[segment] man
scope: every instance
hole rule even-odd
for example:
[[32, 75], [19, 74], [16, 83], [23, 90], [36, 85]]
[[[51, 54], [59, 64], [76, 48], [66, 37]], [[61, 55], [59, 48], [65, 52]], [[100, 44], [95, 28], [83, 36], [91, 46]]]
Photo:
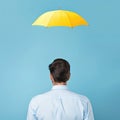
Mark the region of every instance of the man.
[[51, 90], [48, 92], [37, 96], [32, 99], [29, 105], [27, 120], [94, 120], [92, 109], [90, 102], [87, 97], [77, 94], [68, 90], [67, 85], [67, 81], [69, 80], [70, 76], [70, 65], [66, 60], [62, 59], [55, 59], [49, 66], [50, 74], [50, 78], [52, 82], [53, 85], [52, 90]]

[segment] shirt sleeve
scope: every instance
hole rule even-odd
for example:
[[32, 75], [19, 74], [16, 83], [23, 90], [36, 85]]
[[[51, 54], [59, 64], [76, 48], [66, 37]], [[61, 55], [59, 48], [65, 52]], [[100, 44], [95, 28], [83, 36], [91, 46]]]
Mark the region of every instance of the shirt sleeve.
[[94, 120], [94, 117], [91, 103], [90, 102], [88, 98], [87, 100], [86, 107], [85, 107], [84, 120]]
[[36, 108], [34, 103], [31, 99], [31, 102], [29, 104], [27, 116], [27, 120], [38, 120], [36, 116], [36, 109], [34, 108]]

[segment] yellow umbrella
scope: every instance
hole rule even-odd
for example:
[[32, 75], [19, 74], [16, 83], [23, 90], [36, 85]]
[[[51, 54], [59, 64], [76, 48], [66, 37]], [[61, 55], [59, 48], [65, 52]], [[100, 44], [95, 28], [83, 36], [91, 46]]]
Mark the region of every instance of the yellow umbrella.
[[56, 10], [52, 11], [49, 11], [45, 13], [38, 17], [32, 25], [35, 26], [42, 26], [49, 27], [58, 26], [62, 26], [73, 27], [83, 25], [87, 26], [88, 25], [87, 21], [78, 14], [74, 12], [65, 10]]

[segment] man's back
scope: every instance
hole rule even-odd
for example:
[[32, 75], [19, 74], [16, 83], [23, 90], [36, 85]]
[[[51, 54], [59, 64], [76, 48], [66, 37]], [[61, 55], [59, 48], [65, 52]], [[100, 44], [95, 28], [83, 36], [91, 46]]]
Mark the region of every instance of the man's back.
[[67, 89], [66, 85], [57, 85], [53, 86], [52, 90], [48, 92], [37, 96], [32, 99], [30, 103], [29, 108], [27, 120], [94, 120], [91, 105], [88, 99], [84, 96], [82, 96], [78, 94], [72, 92]]

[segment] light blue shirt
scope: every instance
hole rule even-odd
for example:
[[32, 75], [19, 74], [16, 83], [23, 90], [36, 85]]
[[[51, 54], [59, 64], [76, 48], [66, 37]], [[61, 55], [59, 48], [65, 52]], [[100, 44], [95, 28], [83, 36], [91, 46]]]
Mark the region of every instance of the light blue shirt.
[[46, 93], [42, 94], [41, 94], [33, 98], [32, 99], [29, 105], [28, 113], [27, 118], [27, 120], [94, 120], [94, 118], [92, 110], [91, 104], [87, 97], [77, 94], [73, 92], [69, 91], [66, 85], [56, 85], [54, 86], [53, 86], [52, 90]]

